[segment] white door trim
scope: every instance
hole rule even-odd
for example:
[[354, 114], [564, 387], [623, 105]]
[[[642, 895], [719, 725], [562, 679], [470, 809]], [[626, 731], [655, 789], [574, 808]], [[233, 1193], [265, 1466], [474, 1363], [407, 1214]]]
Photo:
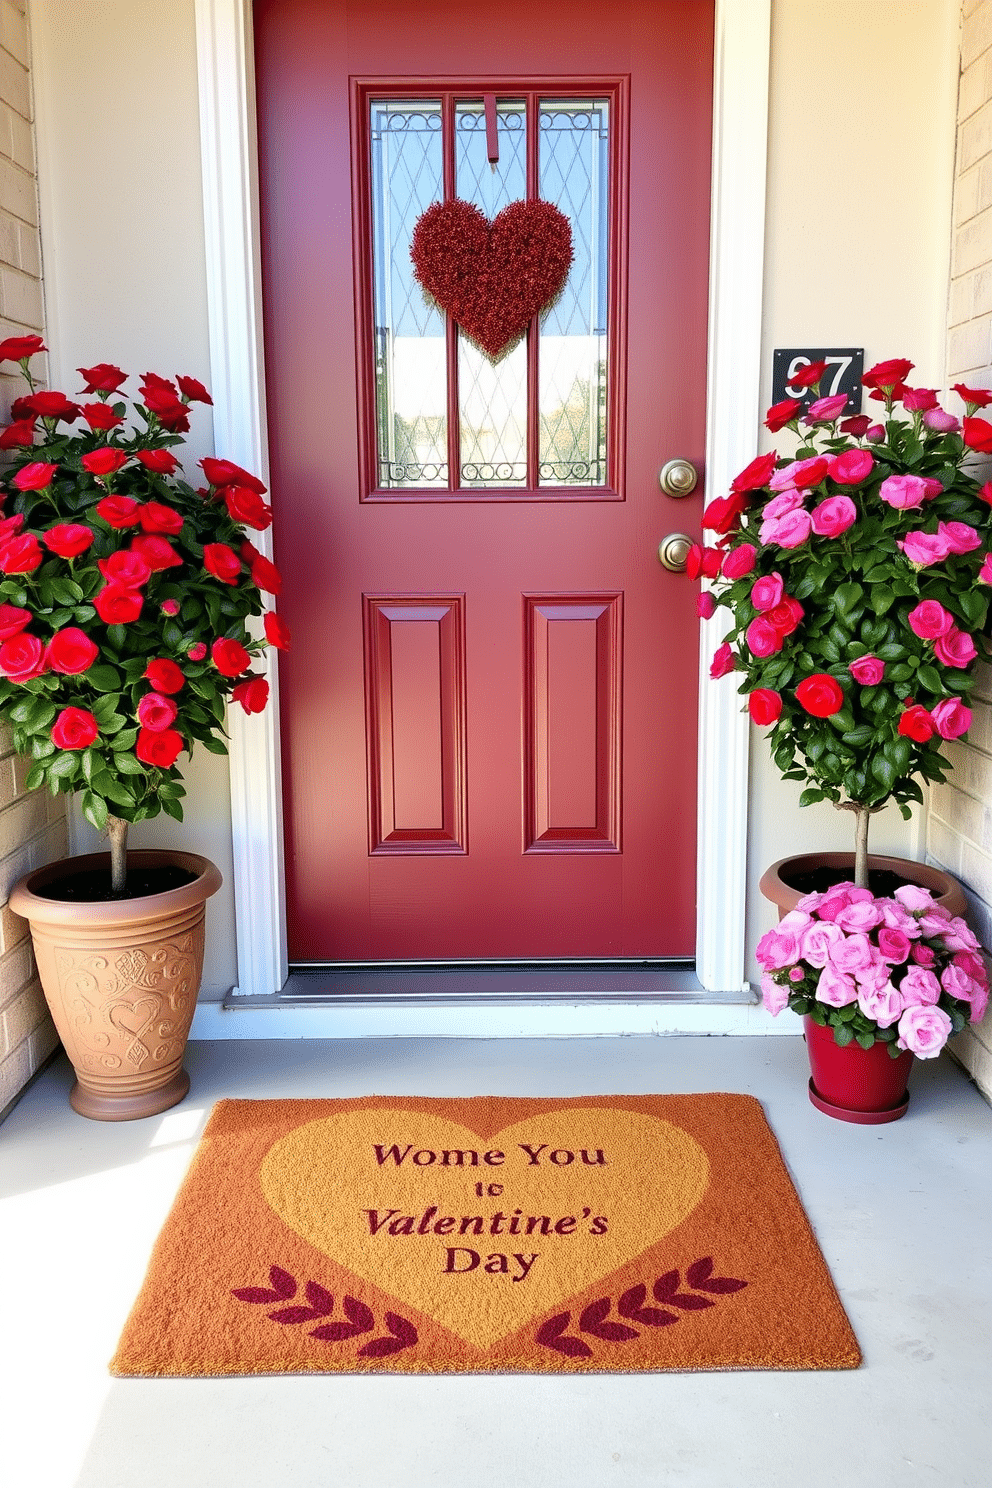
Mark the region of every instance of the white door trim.
[[[733, 473], [754, 456], [758, 431], [770, 21], [770, 0], [716, 0], [707, 434], [707, 483], [711, 496], [725, 493]], [[212, 386], [217, 449], [250, 469], [267, 471], [251, 0], [195, 0]], [[708, 991], [738, 990], [744, 985], [745, 909], [747, 872], [748, 728], [733, 687], [711, 683], [708, 659], [718, 638], [705, 633], [700, 661], [697, 975]], [[233, 710], [230, 757], [238, 963], [238, 995], [270, 995], [284, 984], [287, 973], [278, 700], [249, 724]], [[270, 652], [274, 693], [276, 660]]]

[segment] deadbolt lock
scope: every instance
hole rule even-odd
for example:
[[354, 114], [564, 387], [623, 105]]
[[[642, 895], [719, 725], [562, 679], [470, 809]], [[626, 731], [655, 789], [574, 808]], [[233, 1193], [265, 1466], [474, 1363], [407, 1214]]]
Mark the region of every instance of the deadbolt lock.
[[676, 573], [685, 572], [688, 555], [694, 541], [692, 537], [685, 533], [677, 532], [668, 535], [663, 539], [658, 549], [658, 559], [667, 570]]
[[682, 458], [673, 458], [665, 464], [659, 474], [659, 483], [662, 490], [668, 495], [675, 498], [685, 497], [694, 490], [698, 479], [697, 471], [691, 462]]

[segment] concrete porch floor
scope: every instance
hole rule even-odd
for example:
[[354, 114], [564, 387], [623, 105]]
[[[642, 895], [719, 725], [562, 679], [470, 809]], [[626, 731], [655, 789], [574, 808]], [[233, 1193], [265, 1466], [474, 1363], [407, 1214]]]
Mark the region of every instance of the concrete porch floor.
[[[908, 1116], [885, 1127], [855, 1127], [820, 1115], [807, 1100], [805, 1050], [799, 1037], [197, 1042], [189, 1047], [190, 1096], [164, 1116], [115, 1126], [84, 1121], [66, 1104], [72, 1073], [63, 1059], [46, 1070], [0, 1128], [0, 1257], [4, 1319], [0, 1369], [3, 1481], [22, 1488], [303, 1488], [532, 1488], [686, 1484], [693, 1488], [904, 1488], [914, 1484], [972, 1488], [988, 1481], [992, 1262], [990, 1256], [992, 1109], [949, 1056], [916, 1065]], [[752, 1093], [763, 1102], [860, 1343], [866, 1362], [855, 1372], [377, 1378], [339, 1376], [157, 1381], [112, 1380], [105, 1371], [158, 1233], [214, 1100], [227, 1097], [618, 1093], [712, 1090]]]

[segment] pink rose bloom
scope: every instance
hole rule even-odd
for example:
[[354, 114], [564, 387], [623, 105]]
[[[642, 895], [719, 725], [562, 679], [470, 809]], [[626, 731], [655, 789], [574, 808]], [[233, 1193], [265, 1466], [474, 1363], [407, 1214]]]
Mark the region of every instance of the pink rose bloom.
[[975, 981], [982, 985], [987, 985], [988, 979], [984, 964], [981, 956], [971, 951], [963, 951], [956, 953], [953, 959], [954, 964], [959, 966], [969, 976]]
[[782, 649], [783, 637], [770, 622], [763, 618], [759, 617], [750, 623], [745, 633], [745, 640], [753, 655], [759, 658], [767, 657]]
[[894, 896], [909, 912], [914, 913], [928, 910], [933, 906], [934, 900], [930, 891], [913, 883], [899, 886], [894, 892]]
[[951, 432], [960, 429], [960, 420], [956, 417], [938, 407], [925, 411], [923, 417], [923, 423], [929, 429], [936, 432]]
[[979, 949], [979, 942], [977, 938], [963, 919], [959, 917], [952, 917], [948, 928], [944, 933], [944, 939], [949, 948], [963, 953], [967, 952], [974, 953]]
[[901, 931], [911, 940], [918, 939], [921, 933], [916, 919], [896, 900], [882, 900], [883, 922], [887, 927]]
[[982, 567], [977, 576], [979, 582], [992, 585], [992, 553], [986, 553], [983, 562]]
[[849, 671], [854, 679], [860, 684], [866, 686], [878, 684], [884, 676], [885, 664], [881, 659], [871, 655], [866, 655], [849, 664]]
[[932, 709], [931, 714], [939, 735], [948, 740], [958, 738], [970, 729], [972, 722], [972, 711], [959, 698], [943, 699]]
[[735, 665], [735, 658], [729, 642], [725, 642], [715, 651], [710, 668], [710, 676], [714, 679], [724, 676], [733, 670]]
[[938, 525], [938, 533], [944, 537], [947, 542], [949, 552], [963, 554], [973, 551], [981, 546], [981, 539], [977, 531], [970, 525], [963, 522], [953, 521], [945, 523], [941, 521]]
[[925, 968], [932, 968], [936, 963], [936, 955], [932, 948], [922, 943], [912, 946], [911, 958], [914, 963]]
[[944, 489], [942, 483], [934, 478], [923, 477], [923, 482], [925, 499], [932, 499], [941, 493]]
[[890, 964], [902, 964], [908, 959], [911, 948], [911, 941], [904, 931], [883, 924], [879, 929], [877, 939], [879, 952], [884, 961]]
[[869, 900], [852, 902], [841, 910], [835, 917], [835, 922], [845, 933], [865, 933], [882, 923], [883, 915], [876, 902]]
[[864, 437], [868, 442], [877, 443], [883, 443], [885, 439], [885, 430], [882, 424], [876, 423], [869, 426], [865, 432]]
[[935, 974], [930, 970], [918, 965], [910, 965], [904, 974], [899, 987], [905, 1007], [933, 1005], [938, 1002], [941, 989], [940, 984]]
[[758, 578], [753, 585], [750, 594], [751, 602], [758, 611], [763, 612], [773, 609], [781, 602], [784, 591], [784, 585], [781, 575], [777, 572], [770, 575]]
[[802, 421], [805, 425], [820, 422], [832, 422], [843, 410], [847, 402], [847, 395], [838, 394], [819, 398], [812, 403]]
[[784, 491], [795, 485], [807, 485], [817, 483], [826, 472], [828, 463], [823, 456], [816, 456], [791, 462], [776, 473], [768, 482], [769, 490]]
[[974, 991], [977, 990], [976, 983], [960, 967], [952, 963], [945, 968], [940, 977], [941, 986], [948, 995], [954, 998], [971, 1002]]
[[845, 974], [853, 974], [859, 971], [865, 970], [873, 964], [872, 947], [866, 935], [859, 933], [845, 935], [845, 939], [830, 947], [830, 964], [838, 971]]
[[950, 630], [936, 639], [934, 646], [935, 655], [947, 666], [959, 669], [968, 665], [978, 653], [971, 636], [953, 626]]
[[799, 958], [799, 937], [795, 929], [783, 928], [784, 921], [770, 930], [759, 940], [755, 954], [759, 965], [766, 971], [780, 970], [795, 963]]
[[934, 903], [929, 910], [920, 917], [918, 922], [923, 935], [928, 938], [943, 938], [945, 934], [950, 928], [951, 917], [948, 911], [942, 906]]
[[829, 961], [821, 971], [815, 995], [816, 1000], [833, 1007], [844, 1007], [856, 1001], [857, 991], [853, 978], [836, 969]]
[[874, 465], [874, 458], [869, 451], [862, 449], [850, 449], [834, 457], [829, 461], [828, 472], [835, 482], [846, 485], [861, 483], [871, 472]]
[[722, 576], [733, 581], [744, 576], [753, 570], [756, 560], [757, 550], [750, 544], [745, 543], [726, 552], [722, 570]]
[[906, 1009], [898, 1023], [899, 1035], [897, 1046], [904, 1050], [911, 1050], [918, 1058], [931, 1058], [936, 1056], [947, 1041], [952, 1027], [950, 1018], [941, 1008], [930, 1006], [913, 1006]]
[[897, 1022], [903, 1010], [902, 1000], [897, 990], [889, 980], [879, 988], [860, 987], [857, 996], [858, 1005], [862, 1012], [877, 1023], [880, 1028], [887, 1028]]
[[759, 535], [762, 544], [775, 544], [786, 549], [795, 549], [807, 541], [811, 530], [811, 518], [809, 513], [803, 509], [797, 509], [771, 522], [763, 522]]
[[811, 514], [812, 529], [819, 535], [830, 537], [838, 536], [850, 528], [857, 519], [857, 509], [854, 503], [849, 497], [841, 495], [828, 498], [815, 507]]
[[936, 389], [918, 389], [906, 388], [902, 398], [903, 405], [907, 411], [920, 412], [934, 409], [937, 405]]
[[792, 486], [765, 504], [762, 509], [762, 518], [772, 520], [777, 519], [802, 506], [804, 502], [804, 494], [794, 487]]
[[696, 610], [697, 616], [701, 619], [710, 619], [715, 612], [716, 606], [712, 592], [704, 591], [697, 596], [696, 603]]
[[818, 912], [822, 920], [835, 921], [841, 910], [849, 904], [874, 898], [869, 889], [855, 887], [854, 883], [843, 883], [834, 886], [824, 895]]
[[800, 958], [811, 965], [822, 969], [830, 958], [831, 947], [843, 938], [843, 932], [835, 923], [813, 921], [803, 934], [800, 943]]
[[876, 990], [884, 986], [890, 978], [891, 967], [882, 958], [876, 947], [872, 947], [873, 960], [871, 965], [855, 973], [855, 980], [858, 985], [859, 989]]
[[924, 481], [919, 477], [911, 475], [891, 475], [883, 481], [879, 489], [880, 498], [895, 508], [903, 510], [920, 506], [926, 498], [927, 494]]
[[946, 635], [954, 626], [954, 618], [937, 600], [922, 600], [908, 615], [909, 626], [917, 636], [923, 639], [934, 639]]
[[761, 980], [763, 1006], [772, 1016], [776, 1016], [788, 1006], [789, 990], [787, 986], [781, 985], [773, 980], [771, 976], [764, 974]]
[[988, 986], [980, 986], [972, 999], [971, 1006], [970, 1023], [977, 1023], [981, 1021], [987, 1009], [989, 998]]
[[927, 567], [946, 558], [950, 551], [946, 538], [941, 533], [931, 534], [920, 531], [907, 533], [906, 538], [898, 541], [898, 545], [913, 566], [919, 568]]

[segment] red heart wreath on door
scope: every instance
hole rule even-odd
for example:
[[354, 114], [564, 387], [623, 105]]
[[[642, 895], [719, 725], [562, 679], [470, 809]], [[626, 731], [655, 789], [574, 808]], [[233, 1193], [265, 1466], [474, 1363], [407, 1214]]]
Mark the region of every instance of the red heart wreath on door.
[[499, 359], [524, 333], [532, 318], [558, 295], [566, 280], [573, 257], [570, 221], [552, 204], [543, 200], [515, 201], [503, 209], [491, 223], [474, 204], [458, 199], [433, 205], [420, 216], [414, 227], [411, 248], [415, 277], [428, 294], [493, 361]]

